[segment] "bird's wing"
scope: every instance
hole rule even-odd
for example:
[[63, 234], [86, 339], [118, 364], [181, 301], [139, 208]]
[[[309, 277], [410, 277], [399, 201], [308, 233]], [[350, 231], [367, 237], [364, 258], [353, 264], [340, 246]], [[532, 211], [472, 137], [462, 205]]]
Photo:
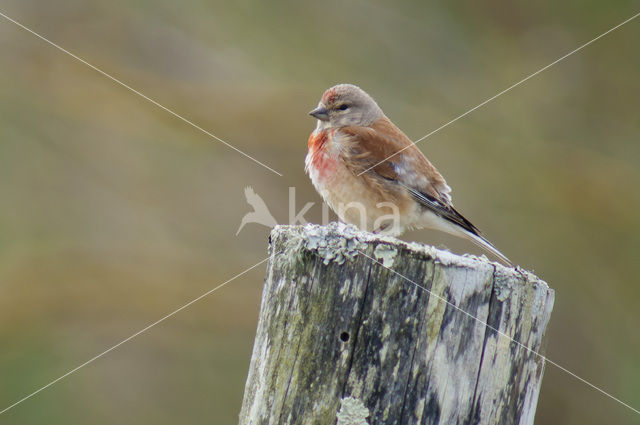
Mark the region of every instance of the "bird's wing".
[[461, 233], [480, 246], [494, 254], [507, 264], [511, 264], [510, 260], [499, 251], [487, 240], [483, 237], [478, 229], [454, 208], [451, 199], [451, 190], [442, 176], [413, 143], [392, 123], [385, 116], [369, 127], [342, 127], [339, 132], [345, 136], [345, 148], [341, 155], [345, 164], [354, 174], [369, 178], [371, 183], [381, 185], [392, 183], [404, 188], [418, 203], [435, 214], [458, 226]]
[[[365, 174], [374, 174], [387, 180], [392, 181], [405, 188], [417, 202], [442, 217], [456, 224], [475, 235], [480, 235], [478, 229], [458, 212], [453, 206], [451, 199], [451, 190], [443, 177], [406, 135], [385, 117], [374, 122], [370, 127], [354, 126], [341, 128], [340, 132], [347, 136], [347, 147], [343, 155], [347, 166], [357, 175], [370, 168]], [[391, 156], [401, 150], [397, 155]]]
[[[341, 132], [349, 137], [348, 161], [355, 167], [359, 169], [358, 174], [372, 167], [372, 171], [385, 178], [400, 181], [405, 185], [424, 193], [446, 205], [451, 203], [450, 189], [443, 177], [406, 135], [385, 117], [374, 122], [370, 127], [355, 126], [340, 128]], [[391, 156], [400, 151], [397, 155]]]

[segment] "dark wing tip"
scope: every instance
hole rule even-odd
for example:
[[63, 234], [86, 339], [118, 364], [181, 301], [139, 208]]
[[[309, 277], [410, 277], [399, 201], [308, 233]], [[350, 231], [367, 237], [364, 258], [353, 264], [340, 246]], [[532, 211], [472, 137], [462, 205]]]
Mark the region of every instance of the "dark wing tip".
[[429, 194], [405, 186], [414, 198], [418, 202], [423, 206], [427, 208], [439, 216], [461, 227], [465, 230], [477, 236], [481, 237], [481, 233], [477, 227], [475, 226], [452, 206], [443, 203]]
[[466, 230], [478, 236], [482, 237], [482, 234], [479, 229], [475, 226], [452, 206], [450, 206], [449, 209], [454, 216], [455, 214], [456, 219], [455, 223], [460, 225]]

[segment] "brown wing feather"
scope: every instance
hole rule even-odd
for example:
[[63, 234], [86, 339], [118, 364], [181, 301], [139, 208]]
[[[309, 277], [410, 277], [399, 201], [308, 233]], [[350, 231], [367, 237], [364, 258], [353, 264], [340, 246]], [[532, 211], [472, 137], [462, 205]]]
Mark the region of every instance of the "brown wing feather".
[[[473, 234], [480, 236], [479, 230], [453, 207], [450, 194], [450, 189], [443, 177], [406, 135], [385, 117], [374, 122], [370, 127], [353, 126], [340, 128], [340, 132], [347, 136], [348, 148], [345, 153], [345, 163], [356, 175], [371, 168], [364, 176], [374, 174], [383, 178], [388, 181], [393, 181], [406, 189], [417, 202], [437, 214]], [[374, 180], [370, 183], [379, 185], [383, 183]], [[402, 149], [402, 152], [390, 158], [389, 157]]]
[[[385, 116], [375, 121], [370, 127], [353, 126], [340, 128], [340, 132], [348, 136], [350, 143], [348, 155], [350, 164], [358, 174], [373, 166], [372, 171], [385, 178], [399, 181], [407, 186], [418, 190], [429, 195], [445, 205], [451, 204], [450, 189], [445, 180], [437, 170], [403, 132], [399, 129]], [[390, 158], [388, 157], [402, 150], [402, 152]], [[379, 164], [377, 164], [387, 158], [389, 159]]]

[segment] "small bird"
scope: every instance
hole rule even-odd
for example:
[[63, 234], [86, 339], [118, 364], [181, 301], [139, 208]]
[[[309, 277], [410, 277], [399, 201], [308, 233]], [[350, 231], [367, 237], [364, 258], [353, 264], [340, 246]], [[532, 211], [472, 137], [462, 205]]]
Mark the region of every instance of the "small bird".
[[388, 119], [373, 98], [362, 89], [352, 84], [339, 84], [325, 91], [317, 107], [308, 113], [317, 119], [317, 126], [308, 139], [308, 153], [305, 160], [305, 169], [317, 191], [343, 222], [357, 225], [361, 230], [382, 232], [396, 236], [408, 229], [432, 228], [469, 240], [495, 255], [507, 264], [511, 265], [510, 261], [487, 240], [483, 237], [477, 228], [453, 207], [450, 188], [443, 177], [406, 135]]

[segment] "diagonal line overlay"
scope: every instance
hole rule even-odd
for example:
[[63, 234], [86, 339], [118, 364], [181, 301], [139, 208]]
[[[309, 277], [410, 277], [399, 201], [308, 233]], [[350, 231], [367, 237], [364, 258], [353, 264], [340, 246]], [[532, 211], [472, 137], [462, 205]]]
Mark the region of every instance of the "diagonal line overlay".
[[203, 128], [179, 114], [161, 104], [118, 79], [81, 58], [20, 23], [0, 11], [0, 16], [11, 22], [59, 50], [63, 52], [87, 66], [111, 80], [146, 100], [203, 133], [214, 139], [247, 158], [276, 174], [282, 177], [282, 174], [241, 150], [232, 145], [209, 131]]
[[456, 310], [471, 318], [502, 336], [543, 360], [565, 372], [578, 380], [608, 397], [631, 410], [637, 414], [640, 414], [640, 410], [633, 407], [572, 372], [564, 367], [546, 357], [511, 337], [503, 332], [457, 306], [445, 298], [434, 293], [425, 287], [420, 285], [402, 274], [386, 266], [382, 263], [358, 249], [360, 254], [381, 266], [420, 289], [439, 300], [444, 302]]
[[28, 395], [17, 401], [0, 411], [0, 415], [32, 397], [89, 364], [100, 358], [124, 344], [157, 325], [205, 297], [219, 289], [267, 261], [271, 257], [267, 257], [224, 282], [194, 299], [135, 333], [116, 344], [106, 350], [83, 363]]
[[[1, 12], [2, 17], [94, 70], [184, 122], [279, 176], [282, 174], [189, 120], [86, 61]], [[46, 389], [105, 355], [176, 314], [194, 303], [207, 296], [267, 261], [269, 256], [238, 274], [135, 333], [33, 392], [0, 411], [2, 414]], [[526, 350], [563, 371], [585, 384], [636, 413], [640, 415], [640, 410], [631, 406], [560, 365], [464, 310], [447, 300], [383, 264], [360, 250], [362, 255], [383, 267], [436, 298], [446, 303], [462, 313], [506, 338]], [[441, 126], [418, 139], [411, 144], [365, 170], [360, 175], [374, 168], [450, 125], [553, 66], [638, 17], [639, 12], [626, 20], [538, 70]]]
[[455, 118], [439, 127], [389, 156], [358, 174], [359, 176], [367, 172], [413, 146], [457, 121], [511, 90], [563, 60], [593, 43], [603, 37], [621, 27], [631, 21], [640, 16], [640, 12], [639, 12], [626, 20], [575, 49], [542, 68], [533, 73], [516, 83], [512, 85]]

